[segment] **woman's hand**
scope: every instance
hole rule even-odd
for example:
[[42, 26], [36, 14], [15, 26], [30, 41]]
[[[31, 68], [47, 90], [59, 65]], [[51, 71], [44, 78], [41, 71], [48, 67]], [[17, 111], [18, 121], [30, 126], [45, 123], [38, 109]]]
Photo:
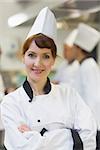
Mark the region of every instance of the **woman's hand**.
[[31, 129], [25, 124], [23, 124], [19, 126], [18, 129], [21, 133], [23, 133], [27, 131], [31, 131]]

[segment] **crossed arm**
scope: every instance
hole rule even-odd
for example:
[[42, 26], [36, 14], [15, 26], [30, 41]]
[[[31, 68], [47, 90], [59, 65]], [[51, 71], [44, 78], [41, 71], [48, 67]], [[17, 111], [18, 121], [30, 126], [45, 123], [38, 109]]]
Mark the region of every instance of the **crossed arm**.
[[19, 126], [18, 129], [21, 133], [28, 132], [26, 131], [31, 131], [31, 129], [25, 124], [23, 124]]

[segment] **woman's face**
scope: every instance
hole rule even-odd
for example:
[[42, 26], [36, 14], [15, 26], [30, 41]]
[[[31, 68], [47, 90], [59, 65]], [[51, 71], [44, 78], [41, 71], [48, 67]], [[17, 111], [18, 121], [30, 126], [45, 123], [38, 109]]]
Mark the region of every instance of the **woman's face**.
[[47, 77], [51, 70], [52, 65], [54, 65], [54, 62], [55, 60], [52, 55], [51, 50], [52, 49], [45, 48], [41, 48], [37, 47], [37, 46], [33, 40], [29, 48], [26, 52], [24, 56], [24, 63], [26, 67], [27, 75], [28, 73], [28, 78], [34, 81], [39, 81], [44, 79], [47, 78]]

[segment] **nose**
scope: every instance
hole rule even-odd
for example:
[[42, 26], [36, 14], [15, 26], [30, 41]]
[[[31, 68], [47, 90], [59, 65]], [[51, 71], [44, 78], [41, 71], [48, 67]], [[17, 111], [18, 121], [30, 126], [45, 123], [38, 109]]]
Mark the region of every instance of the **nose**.
[[37, 57], [35, 60], [34, 65], [36, 66], [40, 66], [42, 63], [42, 61], [40, 57]]

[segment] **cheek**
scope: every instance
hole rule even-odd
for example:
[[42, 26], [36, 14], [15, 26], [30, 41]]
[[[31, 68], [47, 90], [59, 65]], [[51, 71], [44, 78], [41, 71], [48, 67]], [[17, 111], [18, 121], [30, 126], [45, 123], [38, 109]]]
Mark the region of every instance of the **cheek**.
[[31, 68], [32, 64], [31, 61], [30, 61], [26, 59], [24, 61], [25, 67], [28, 68], [26, 69]]
[[32, 64], [32, 60], [30, 59], [26, 56], [24, 58], [24, 62], [25, 66], [30, 66]]
[[44, 66], [49, 70], [50, 70], [54, 64], [54, 60], [53, 62], [48, 63]]
[[47, 64], [46, 67], [48, 70], [51, 69], [52, 64], [51, 66], [51, 64]]

